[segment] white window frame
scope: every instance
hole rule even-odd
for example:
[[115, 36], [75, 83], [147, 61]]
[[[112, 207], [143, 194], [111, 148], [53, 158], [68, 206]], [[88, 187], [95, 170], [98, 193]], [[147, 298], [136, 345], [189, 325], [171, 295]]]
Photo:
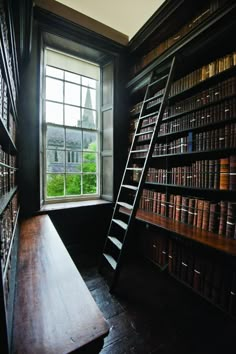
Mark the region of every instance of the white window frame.
[[[101, 172], [101, 130], [100, 107], [100, 72], [99, 74], [99, 78], [96, 85], [96, 107], [97, 125], [97, 129], [79, 128], [80, 131], [97, 132], [97, 169], [96, 173], [97, 187], [97, 194], [68, 195], [51, 197], [47, 197], [47, 162], [46, 158], [47, 153], [46, 138], [47, 126], [52, 124], [46, 122], [46, 76], [46, 50], [54, 50], [49, 47], [44, 46], [44, 50], [43, 82], [42, 89], [42, 138], [43, 156], [43, 160], [41, 165], [43, 196], [45, 204], [60, 202], [65, 202], [85, 200], [90, 200], [99, 199], [101, 196], [101, 185], [102, 181]], [[65, 125], [65, 93], [63, 89], [63, 101], [59, 103], [63, 104], [63, 123], [61, 127], [72, 129], [76, 129], [76, 127], [70, 126]], [[99, 67], [96, 63], [85, 61], [81, 58], [73, 56], [64, 52], [59, 52], [66, 56], [70, 57], [79, 61], [95, 65]], [[69, 152], [71, 157], [73, 152], [69, 150], [67, 151], [65, 146], [65, 165], [67, 160], [67, 155]], [[64, 83], [69, 81], [65, 80], [65, 75], [62, 79], [58, 79]], [[82, 83], [81, 79], [80, 84], [76, 84], [81, 87], [79, 88], [86, 87]], [[65, 176], [70, 173], [67, 173], [65, 168], [64, 172], [60, 173]], [[64, 180], [64, 194], [66, 189], [65, 182], [65, 177]], [[82, 110], [82, 101], [78, 107]], [[77, 174], [83, 176], [83, 171]], [[89, 77], [85, 75], [79, 74], [82, 77]], [[52, 123], [53, 126], [60, 126], [55, 124]], [[81, 149], [81, 155], [83, 150], [83, 146]], [[70, 72], [68, 70], [62, 69], [62, 70]], [[82, 96], [82, 93], [79, 94]], [[61, 69], [57, 67], [55, 68]], [[82, 181], [81, 186], [82, 188]]]

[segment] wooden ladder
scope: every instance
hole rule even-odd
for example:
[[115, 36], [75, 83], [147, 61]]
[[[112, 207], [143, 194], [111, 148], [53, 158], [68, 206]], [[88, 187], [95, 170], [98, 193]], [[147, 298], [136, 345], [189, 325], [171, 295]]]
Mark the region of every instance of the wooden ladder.
[[[136, 128], [122, 179], [114, 209], [103, 250], [101, 266], [106, 259], [111, 268], [113, 273], [110, 291], [113, 291], [118, 279], [120, 273], [125, 247], [132, 229], [146, 177], [152, 157], [155, 145], [156, 139], [158, 135], [167, 103], [174, 72], [175, 60], [175, 56], [165, 69], [165, 74], [160, 77], [156, 74], [155, 70], [151, 73], [140, 112]], [[144, 141], [146, 145], [144, 149], [139, 149], [140, 141]], [[135, 184], [131, 177], [134, 174], [138, 175], [138, 179]], [[155, 107], [154, 112], [150, 113], [150, 106]], [[144, 157], [140, 159], [140, 154]]]

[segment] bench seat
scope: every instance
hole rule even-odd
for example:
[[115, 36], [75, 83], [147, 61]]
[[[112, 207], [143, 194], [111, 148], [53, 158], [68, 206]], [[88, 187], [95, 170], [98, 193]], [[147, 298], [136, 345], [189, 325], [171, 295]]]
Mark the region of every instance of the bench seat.
[[21, 354], [52, 354], [69, 353], [73, 351], [93, 353], [99, 352], [103, 344], [103, 339], [108, 333], [109, 327], [67, 251], [48, 215], [40, 215], [25, 220], [21, 223], [16, 291], [13, 328], [13, 352]]

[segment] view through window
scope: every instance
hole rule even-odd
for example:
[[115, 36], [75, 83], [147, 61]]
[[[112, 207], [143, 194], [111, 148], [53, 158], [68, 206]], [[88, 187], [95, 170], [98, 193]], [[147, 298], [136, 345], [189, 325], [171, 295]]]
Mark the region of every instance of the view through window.
[[86, 198], [99, 195], [99, 127], [98, 106], [99, 102], [98, 97], [99, 67], [88, 62], [53, 51], [47, 49], [46, 54], [45, 81], [44, 116], [44, 142], [45, 194], [46, 200], [65, 198]]

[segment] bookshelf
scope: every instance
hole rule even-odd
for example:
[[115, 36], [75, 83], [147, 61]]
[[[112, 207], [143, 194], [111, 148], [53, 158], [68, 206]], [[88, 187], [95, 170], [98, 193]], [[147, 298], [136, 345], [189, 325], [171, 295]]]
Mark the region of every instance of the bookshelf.
[[[177, 66], [163, 120], [158, 134], [136, 217], [138, 226], [136, 230], [140, 240], [140, 252], [152, 262], [198, 294], [235, 318], [236, 276], [236, 145], [236, 48], [230, 39], [231, 30], [236, 28], [235, 14], [236, 10], [235, 2], [229, 1], [210, 1], [200, 2], [189, 15], [184, 14], [178, 25], [176, 20], [183, 6], [188, 4], [184, 1], [174, 7], [168, 17], [163, 6], [149, 24], [134, 39], [130, 46], [131, 78], [127, 84], [130, 100], [130, 122], [129, 139], [131, 143], [142, 104], [144, 89], [151, 71], [155, 68], [157, 73], [164, 72], [167, 58], [175, 55], [177, 59]], [[135, 168], [141, 167], [150, 134], [150, 126], [157, 116], [156, 112], [162, 92], [157, 90], [150, 98], [148, 104], [148, 112], [143, 121], [142, 133], [137, 151]], [[163, 28], [174, 21], [172, 32], [165, 36], [164, 30], [160, 35], [154, 25], [156, 17], [160, 19], [163, 12]], [[131, 184], [138, 185], [139, 174], [136, 170], [131, 177]], [[123, 214], [129, 214], [128, 210], [121, 208]], [[193, 19], [197, 19], [193, 26]]]
[[12, 15], [11, 2], [1, 0], [0, 5], [0, 238], [1, 242], [0, 291], [1, 323], [0, 322], [1, 334], [1, 347], [4, 353], [10, 352], [10, 344], [14, 296], [17, 250], [18, 228], [19, 205], [18, 198], [17, 175], [18, 171], [17, 162], [17, 141], [16, 136], [18, 116], [17, 115], [17, 103], [19, 80], [18, 66], [15, 42], [15, 35]]

